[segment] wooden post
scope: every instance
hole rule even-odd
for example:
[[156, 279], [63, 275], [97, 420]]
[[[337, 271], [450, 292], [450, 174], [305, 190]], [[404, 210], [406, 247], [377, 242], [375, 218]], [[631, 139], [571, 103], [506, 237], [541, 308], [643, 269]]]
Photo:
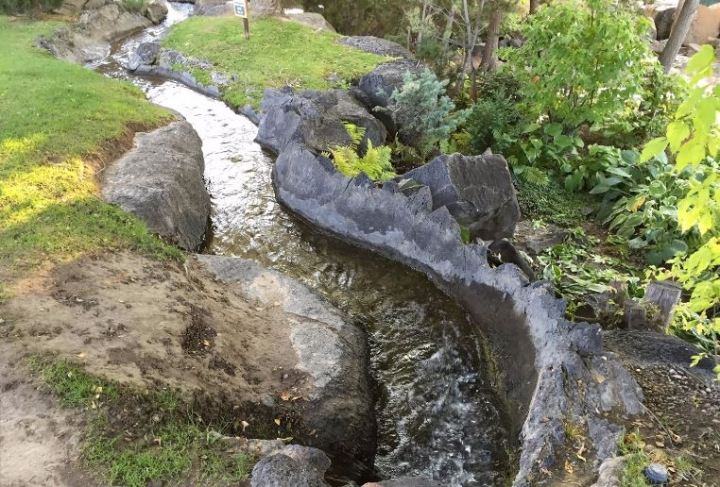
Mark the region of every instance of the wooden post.
[[249, 13], [249, 6], [247, 0], [234, 0], [233, 5], [235, 15], [241, 17], [243, 21], [244, 32], [245, 34], [245, 38], [249, 40], [250, 36]]

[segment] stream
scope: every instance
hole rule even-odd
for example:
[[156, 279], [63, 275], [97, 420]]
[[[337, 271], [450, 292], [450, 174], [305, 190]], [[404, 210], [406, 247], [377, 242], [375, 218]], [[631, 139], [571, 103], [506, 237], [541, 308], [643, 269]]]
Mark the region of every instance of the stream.
[[212, 200], [212, 238], [205, 252], [248, 258], [300, 280], [326, 297], [369, 334], [372, 374], [376, 387], [377, 400], [378, 444], [375, 467], [379, 477], [421, 476], [433, 478], [452, 486], [488, 486], [505, 484], [508, 473], [508, 434], [499, 400], [490, 380], [484, 341], [464, 311], [422, 275], [371, 253], [318, 234], [288, 213], [276, 201], [271, 182], [272, 161], [254, 141], [258, 129], [246, 118], [237, 114], [223, 103], [174, 82], [130, 76], [120, 65], [140, 43], [159, 38], [172, 25], [192, 15], [192, 5], [169, 3], [169, 18], [161, 25], [150, 28], [116, 47], [112, 56], [95, 68], [107, 75], [130, 80], [144, 90], [150, 101], [181, 113], [195, 128], [203, 142], [206, 181]]

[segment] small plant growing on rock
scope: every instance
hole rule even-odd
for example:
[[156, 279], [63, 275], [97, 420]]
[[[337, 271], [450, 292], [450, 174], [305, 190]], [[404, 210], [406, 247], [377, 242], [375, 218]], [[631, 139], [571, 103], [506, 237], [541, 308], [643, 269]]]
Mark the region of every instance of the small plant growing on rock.
[[364, 173], [371, 179], [375, 181], [386, 181], [396, 176], [391, 160], [392, 152], [390, 147], [385, 146], [373, 147], [372, 142], [368, 139], [365, 154], [361, 157], [358, 152], [361, 143], [365, 135], [365, 129], [349, 123], [344, 125], [351, 139], [351, 145], [331, 148], [329, 153], [325, 153], [325, 157], [331, 157], [337, 169], [346, 176], [351, 177]]
[[455, 106], [446, 93], [447, 81], [439, 81], [432, 71], [427, 69], [416, 75], [406, 73], [403, 86], [391, 95], [391, 103], [388, 108], [400, 128], [399, 133], [404, 143], [412, 145], [421, 151], [422, 155], [427, 155], [437, 148], [439, 143], [447, 140], [457, 129], [467, 116], [468, 112], [464, 110], [455, 112]]

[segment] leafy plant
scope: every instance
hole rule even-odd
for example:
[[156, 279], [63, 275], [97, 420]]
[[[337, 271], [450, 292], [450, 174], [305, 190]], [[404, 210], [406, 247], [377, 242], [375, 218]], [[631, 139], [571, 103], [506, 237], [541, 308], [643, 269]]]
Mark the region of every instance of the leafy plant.
[[391, 160], [392, 152], [391, 148], [386, 146], [373, 147], [371, 140], [367, 140], [367, 147], [363, 156], [358, 155], [358, 151], [365, 136], [365, 128], [348, 123], [345, 127], [351, 139], [351, 145], [332, 148], [326, 156], [331, 156], [336, 167], [344, 176], [354, 177], [364, 172], [369, 178], [375, 181], [386, 181], [396, 176]]
[[[612, 290], [608, 284], [612, 281], [621, 281], [627, 283], [630, 296], [637, 296], [641, 293], [639, 285], [640, 279], [638, 270], [628, 262], [627, 255], [612, 256], [597, 252], [597, 248], [602, 242], [596, 237], [586, 236], [583, 228], [579, 227], [572, 231], [571, 235], [562, 243], [547, 250], [538, 256], [543, 278], [553, 283], [556, 290], [568, 303], [567, 312], [572, 318], [578, 306], [583, 303], [588, 292], [600, 293]], [[616, 251], [621, 251], [623, 247], [616, 247]]]
[[392, 112], [397, 123], [400, 128], [400, 135], [405, 143], [417, 147], [423, 155], [429, 154], [438, 147], [439, 143], [448, 139], [451, 134], [455, 132], [467, 115], [467, 110], [455, 111], [455, 105], [446, 94], [447, 81], [440, 81], [432, 71], [427, 69], [418, 74], [406, 73], [402, 87], [394, 91], [391, 95], [391, 103], [387, 109]]
[[[688, 63], [686, 71], [691, 78], [689, 96], [680, 105], [671, 122], [667, 127], [665, 136], [654, 139], [645, 146], [641, 160], [646, 161], [661, 154], [668, 148], [675, 158], [675, 174], [690, 173], [687, 190], [677, 205], [677, 218], [681, 230], [686, 233], [696, 231], [702, 243], [694, 252], [681, 255], [674, 260], [669, 276], [677, 279], [690, 294], [690, 299], [684, 306], [685, 321], [680, 326], [691, 329], [698, 334], [715, 338], [712, 352], [720, 352], [720, 343], [716, 340], [720, 332], [720, 233], [720, 173], [716, 159], [720, 150], [720, 126], [717, 121], [720, 110], [720, 88], [709, 85], [703, 81], [712, 76], [715, 53], [711, 46], [705, 45]], [[720, 365], [716, 370], [720, 376]]]
[[687, 179], [674, 173], [671, 165], [664, 154], [639, 165], [639, 153], [631, 150], [620, 150], [614, 147], [592, 146], [590, 151], [600, 160], [598, 164], [604, 167], [596, 167], [595, 185], [590, 192], [599, 195], [603, 195], [603, 201], [597, 216], [609, 229], [627, 240], [630, 248], [643, 251], [648, 263], [659, 266], [679, 253], [687, 251], [696, 245], [695, 234], [683, 235], [677, 223], [677, 204], [687, 190]]

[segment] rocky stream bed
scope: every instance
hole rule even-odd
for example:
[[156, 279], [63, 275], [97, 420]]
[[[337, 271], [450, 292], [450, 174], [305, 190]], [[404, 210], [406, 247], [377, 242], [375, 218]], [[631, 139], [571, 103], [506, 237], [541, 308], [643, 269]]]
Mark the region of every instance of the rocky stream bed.
[[[380, 187], [361, 175], [351, 179], [339, 174], [321, 152], [346, 142], [345, 121], [364, 127], [374, 145], [382, 144], [395, 128], [392, 118], [375, 118], [373, 107], [388, 103], [379, 93], [391, 91], [407, 69], [419, 69], [410, 58], [381, 65], [350, 90], [297, 93], [289, 89], [267, 91], [255, 124], [211, 96], [220, 93], [157, 65], [161, 50], [150, 43], [192, 12], [192, 5], [170, 3], [167, 19], [114, 46], [109, 56], [93, 59], [89, 66], [142, 87], [150, 101], [175, 111], [182, 120], [136, 138], [136, 146], [103, 174], [103, 198], [141, 217], [156, 232], [195, 254], [183, 270], [163, 268], [129, 255], [75, 264], [44, 280], [28, 282], [46, 308], [70, 321], [94, 320], [85, 333], [104, 335], [118, 302], [134, 301], [134, 329], [115, 327], [112, 338], [129, 333], [133, 340], [91, 353], [99, 369], [120, 380], [143, 383], [160, 381], [232, 404], [254, 421], [245, 435], [269, 440], [289, 434], [295, 441], [324, 451], [275, 445], [267, 448], [252, 474], [251, 485], [322, 485], [392, 478], [382, 486], [590, 485], [603, 462], [612, 463], [625, 426], [643, 413], [643, 390], [626, 367], [637, 368], [612, 338], [604, 338], [620, 355], [604, 350], [600, 326], [566, 321], [564, 306], [547, 283], [530, 281], [515, 264], [489, 265], [488, 244], [512, 236], [520, 215], [507, 164], [501, 156], [442, 156]], [[567, 434], [569, 424], [584, 438], [582, 464], [573, 474], [565, 460], [577, 453]], [[50, 331], [52, 350], [72, 354], [76, 332]], [[345, 40], [349, 46], [399, 53], [400, 48], [370, 38]], [[11, 302], [15, 316], [32, 315], [37, 302]], [[111, 281], [124, 268], [117, 292], [92, 283]], [[460, 224], [469, 227], [477, 241], [468, 245], [461, 240]], [[155, 323], [162, 323], [164, 332], [183, 341], [155, 336]], [[280, 414], [279, 428], [263, 426]]]

